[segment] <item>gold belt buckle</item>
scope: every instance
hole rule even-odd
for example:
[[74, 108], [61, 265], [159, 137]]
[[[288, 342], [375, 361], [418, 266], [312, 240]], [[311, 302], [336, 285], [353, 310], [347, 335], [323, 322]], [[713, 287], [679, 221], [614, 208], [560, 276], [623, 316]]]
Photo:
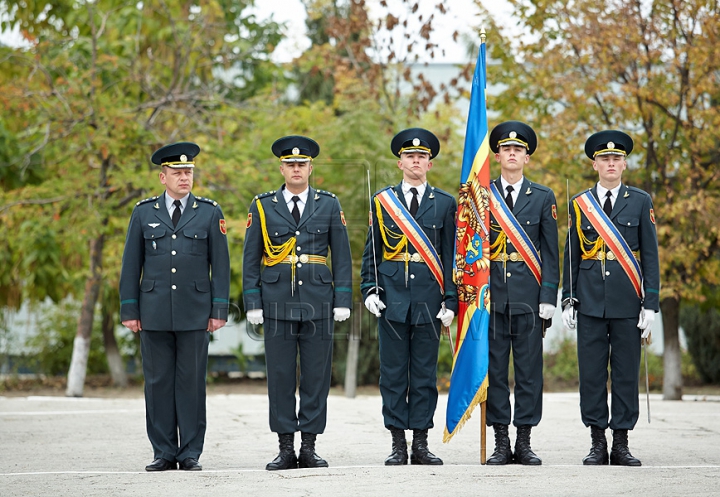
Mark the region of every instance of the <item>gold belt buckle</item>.
[[519, 254], [516, 252], [512, 252], [509, 256], [510, 261], [515, 262], [517, 262], [519, 259]]
[[307, 254], [301, 254], [303, 255], [299, 256], [299, 261], [302, 263], [307, 263], [309, 260], [309, 258]]
[[600, 250], [597, 254], [597, 259], [601, 261], [605, 260], [605, 252], [601, 251]]
[[296, 264], [298, 261], [298, 256], [296, 255], [291, 255], [289, 256], [290, 260], [291, 265], [292, 264]]
[[611, 251], [608, 251], [606, 255], [606, 259], [609, 260], [616, 260], [617, 258], [615, 254]]
[[413, 262], [419, 262], [421, 261], [421, 257], [419, 253], [414, 253], [410, 256], [410, 260]]

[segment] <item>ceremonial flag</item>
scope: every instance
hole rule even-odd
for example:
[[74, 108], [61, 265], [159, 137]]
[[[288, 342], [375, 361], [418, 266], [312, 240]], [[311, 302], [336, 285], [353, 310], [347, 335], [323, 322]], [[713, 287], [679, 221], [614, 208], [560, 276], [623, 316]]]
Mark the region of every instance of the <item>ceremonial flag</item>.
[[448, 442], [470, 417], [475, 407], [487, 399], [488, 376], [488, 333], [490, 300], [489, 285], [489, 187], [490, 183], [489, 162], [490, 153], [486, 101], [486, 52], [484, 31], [481, 36], [481, 46], [473, 78], [467, 124], [458, 202], [456, 245], [456, 256], [454, 264], [454, 280], [458, 287], [459, 305], [457, 330], [443, 441]]

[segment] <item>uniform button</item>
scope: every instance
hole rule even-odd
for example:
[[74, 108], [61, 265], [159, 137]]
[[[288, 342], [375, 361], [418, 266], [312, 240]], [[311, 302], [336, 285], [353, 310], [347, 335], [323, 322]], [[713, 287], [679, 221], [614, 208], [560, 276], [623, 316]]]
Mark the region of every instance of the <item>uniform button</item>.
[[629, 227], [631, 224], [630, 222], [627, 223]]
[[296, 249], [297, 251], [301, 251], [301, 247], [297, 246], [299, 247], [296, 247]]
[[435, 229], [436, 227], [436, 225], [431, 226]]
[[300, 235], [300, 233], [301, 232], [297, 231], [295, 233], [296, 237], [298, 235]]
[[411, 279], [414, 279], [415, 277], [414, 273], [413, 275], [412, 273], [410, 276]]
[[177, 237], [176, 233], [175, 235], [174, 233], [172, 236], [172, 239], [176, 239]]
[[506, 275], [507, 277], [511, 277], [511, 273], [509, 271]]
[[278, 234], [278, 232], [275, 232], [276, 237]]
[[301, 262], [300, 264], [299, 262], [297, 265], [298, 268], [301, 268], [302, 266]]
[[611, 275], [610, 274], [609, 270], [608, 272], [607, 270], [605, 274], [607, 275], [605, 276], [607, 276]]
[[176, 268], [172, 268], [171, 271], [172, 273], [176, 273]]
[[175, 290], [176, 289], [176, 285], [172, 285], [172, 289]]
[[529, 225], [530, 223], [530, 221], [527, 221], [526, 224]]
[[171, 253], [172, 255], [176, 255], [176, 251], [174, 249]]
[[300, 285], [300, 287], [303, 283], [303, 282], [301, 279], [299, 282], [298, 280], [298, 285]]
[[197, 238], [197, 235], [194, 235], [194, 238]]

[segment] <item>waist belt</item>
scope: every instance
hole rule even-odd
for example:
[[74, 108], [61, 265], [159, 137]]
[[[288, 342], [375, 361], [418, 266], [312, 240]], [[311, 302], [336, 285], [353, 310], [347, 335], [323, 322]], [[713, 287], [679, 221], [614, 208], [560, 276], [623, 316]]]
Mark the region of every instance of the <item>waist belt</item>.
[[412, 254], [406, 253], [398, 254], [392, 257], [385, 256], [385, 260], [394, 261], [399, 261], [401, 262], [406, 261], [420, 263], [424, 263], [425, 261], [418, 252]]
[[[588, 257], [583, 254], [582, 259], [585, 260], [601, 260], [599, 261], [608, 260], [612, 261], [617, 260], [617, 256], [611, 251], [603, 252], [605, 251], [599, 251], [592, 256]], [[639, 251], [633, 251], [632, 253], [636, 260], [640, 261], [640, 256]]]
[[495, 256], [490, 258], [491, 261], [496, 262], [525, 262], [521, 254], [517, 252], [512, 252], [508, 254], [504, 253], [500, 253]]
[[289, 255], [280, 261], [281, 264], [294, 264], [298, 263], [322, 264], [326, 264], [327, 257], [307, 254], [303, 254], [299, 256], [295, 255]]

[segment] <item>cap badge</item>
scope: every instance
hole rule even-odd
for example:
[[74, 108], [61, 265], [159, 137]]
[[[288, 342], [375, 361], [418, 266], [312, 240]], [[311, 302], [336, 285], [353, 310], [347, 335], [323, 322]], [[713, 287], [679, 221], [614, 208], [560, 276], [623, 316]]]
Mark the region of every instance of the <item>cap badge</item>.
[[513, 139], [517, 137], [517, 133], [515, 131], [511, 131], [509, 134], [509, 138], [512, 138]]
[[413, 146], [419, 146], [420, 144], [420, 139], [418, 138], [414, 138], [412, 142]]
[[183, 154], [183, 155], [180, 156], [180, 162], [187, 162], [187, 156]]
[[294, 155], [299, 155], [300, 150], [298, 149], [300, 148], [297, 147], [293, 148], [292, 153]]
[[614, 142], [608, 142], [607, 144], [607, 148], [610, 149], [614, 149], [615, 147], [615, 146]]

